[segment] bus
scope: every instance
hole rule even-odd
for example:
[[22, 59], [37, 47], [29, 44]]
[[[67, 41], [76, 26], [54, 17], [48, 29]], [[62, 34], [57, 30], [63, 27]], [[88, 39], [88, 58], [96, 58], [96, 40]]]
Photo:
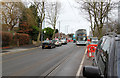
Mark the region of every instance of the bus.
[[86, 45], [87, 43], [87, 33], [86, 29], [78, 29], [75, 34], [76, 40], [76, 45]]

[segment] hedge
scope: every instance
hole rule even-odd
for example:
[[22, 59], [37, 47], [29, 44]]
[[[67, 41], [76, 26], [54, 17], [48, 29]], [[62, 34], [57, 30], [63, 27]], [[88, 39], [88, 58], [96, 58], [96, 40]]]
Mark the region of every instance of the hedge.
[[27, 34], [22, 34], [16, 33], [14, 37], [14, 41], [15, 43], [19, 42], [19, 45], [24, 45], [29, 44], [30, 40], [30, 36]]
[[5, 46], [10, 46], [11, 42], [12, 44], [12, 40], [13, 36], [12, 33], [8, 32], [0, 32], [0, 35], [2, 35], [2, 44], [3, 48]]
[[15, 33], [15, 35], [13, 35], [13, 34], [9, 32], [5, 32], [1, 31], [0, 34], [1, 36], [2, 34], [2, 47], [10, 46], [17, 45], [26, 45], [30, 43], [30, 36], [27, 34]]

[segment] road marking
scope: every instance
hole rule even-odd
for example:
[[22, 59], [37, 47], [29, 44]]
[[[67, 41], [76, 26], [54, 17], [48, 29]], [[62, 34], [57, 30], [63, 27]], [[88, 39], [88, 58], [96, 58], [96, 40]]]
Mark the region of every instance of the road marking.
[[83, 57], [78, 70], [76, 76], [76, 78], [79, 78], [83, 65], [85, 58], [86, 52], [87, 54], [87, 49], [86, 49]]
[[66, 56], [56, 64], [52, 67], [46, 72], [41, 75], [42, 76], [46, 76], [43, 78], [47, 78], [45, 77], [51, 76], [52, 73], [57, 73], [55, 71], [59, 68], [60, 68], [61, 65], [68, 60], [69, 57], [73, 55], [72, 54], [75, 52], [73, 51], [72, 50], [71, 54], [70, 54]]
[[49, 61], [54, 58], [59, 56], [63, 53], [64, 53], [65, 49], [64, 52], [63, 50], [61, 54], [61, 52], [59, 53], [57, 53], [50, 57], [48, 57], [39, 62], [38, 62], [35, 64], [29, 66], [20, 70], [19, 71], [12, 74], [9, 76], [19, 76], [25, 73], [26, 72], [27, 72], [35, 68], [36, 67], [40, 66], [39, 65]]

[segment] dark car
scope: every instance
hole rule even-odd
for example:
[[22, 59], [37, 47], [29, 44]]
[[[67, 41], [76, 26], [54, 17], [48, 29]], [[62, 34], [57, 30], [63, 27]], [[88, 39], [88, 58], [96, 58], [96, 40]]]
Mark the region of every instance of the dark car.
[[109, 34], [107, 35], [102, 37], [99, 42], [98, 45], [98, 46], [95, 53], [95, 57], [93, 61], [94, 61], [94, 66], [84, 66], [83, 69], [83, 75], [84, 77], [93, 78], [91, 77], [98, 78], [120, 78], [120, 35], [115, 34], [111, 35], [113, 34], [109, 35]]
[[42, 49], [47, 48], [55, 48], [55, 45], [53, 41], [51, 40], [47, 40], [43, 42], [42, 45]]

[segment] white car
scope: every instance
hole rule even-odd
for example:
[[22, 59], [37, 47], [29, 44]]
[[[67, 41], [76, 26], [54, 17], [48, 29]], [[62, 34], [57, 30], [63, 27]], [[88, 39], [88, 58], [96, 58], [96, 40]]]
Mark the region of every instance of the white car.
[[65, 39], [61, 39], [62, 44], [67, 44], [67, 40]]
[[99, 40], [98, 39], [97, 37], [92, 37], [92, 41], [90, 41], [94, 43], [97, 44]]
[[56, 40], [55, 45], [57, 46], [61, 46], [62, 44], [60, 40]]

